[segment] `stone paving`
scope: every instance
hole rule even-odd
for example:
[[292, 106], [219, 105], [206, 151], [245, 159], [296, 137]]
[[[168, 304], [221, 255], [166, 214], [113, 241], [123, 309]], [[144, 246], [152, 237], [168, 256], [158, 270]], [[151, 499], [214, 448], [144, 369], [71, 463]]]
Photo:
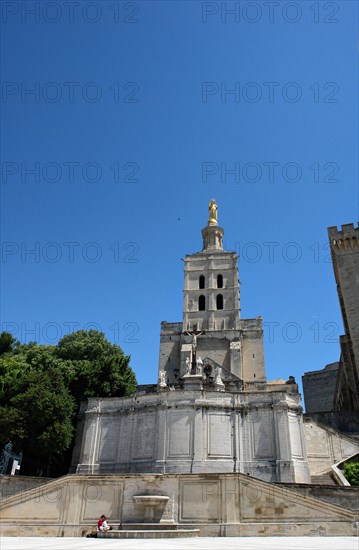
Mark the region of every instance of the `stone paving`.
[[122, 550], [188, 550], [189, 546], [193, 550], [359, 550], [359, 539], [355, 537], [262, 537], [228, 537], [224, 538], [206, 537], [194, 539], [136, 540], [106, 540], [81, 538], [29, 537], [0, 537], [0, 550], [93, 550], [97, 549]]

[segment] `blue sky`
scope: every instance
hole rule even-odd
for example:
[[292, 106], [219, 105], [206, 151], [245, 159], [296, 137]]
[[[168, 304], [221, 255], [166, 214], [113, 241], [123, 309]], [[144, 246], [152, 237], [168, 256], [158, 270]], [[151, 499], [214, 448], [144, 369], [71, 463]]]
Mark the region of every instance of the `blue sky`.
[[201, 230], [207, 222], [207, 204], [213, 196], [218, 202], [220, 226], [224, 227], [226, 249], [239, 252], [242, 318], [262, 316], [265, 328], [265, 356], [268, 379], [299, 377], [306, 371], [317, 369], [339, 358], [338, 338], [343, 329], [328, 247], [327, 227], [358, 220], [357, 3], [343, 0], [339, 2], [152, 2], [127, 2], [2, 2], [2, 260], [1, 329], [11, 331], [19, 340], [53, 343], [72, 329], [99, 328], [130, 355], [140, 384], [156, 382], [160, 322], [182, 320], [183, 255], [201, 250]]

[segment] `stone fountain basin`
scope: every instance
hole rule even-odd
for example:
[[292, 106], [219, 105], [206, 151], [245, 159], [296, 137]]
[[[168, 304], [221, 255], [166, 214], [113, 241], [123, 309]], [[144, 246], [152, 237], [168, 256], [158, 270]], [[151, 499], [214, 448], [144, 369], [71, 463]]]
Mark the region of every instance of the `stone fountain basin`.
[[169, 496], [159, 495], [136, 495], [132, 497], [132, 498], [135, 503], [138, 504], [146, 506], [157, 506], [162, 505], [168, 502], [169, 498]]

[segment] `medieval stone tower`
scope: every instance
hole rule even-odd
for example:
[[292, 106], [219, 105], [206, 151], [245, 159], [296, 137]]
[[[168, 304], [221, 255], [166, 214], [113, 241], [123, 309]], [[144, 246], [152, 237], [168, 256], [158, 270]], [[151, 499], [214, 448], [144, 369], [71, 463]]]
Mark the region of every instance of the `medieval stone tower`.
[[337, 384], [334, 401], [335, 410], [359, 411], [359, 228], [351, 224], [345, 224], [340, 231], [335, 227], [329, 227], [328, 229], [334, 272], [343, 321], [345, 333], [340, 339], [341, 355], [339, 366]]
[[[236, 253], [223, 250], [223, 238], [224, 230], [217, 223], [217, 207], [213, 200], [209, 206], [209, 218], [207, 226], [202, 231], [203, 246], [202, 251], [185, 256], [183, 319], [183, 323], [171, 323], [163, 322], [161, 326], [159, 372], [165, 374], [165, 383], [171, 385], [180, 383], [184, 373], [193, 374], [203, 368], [207, 381], [220, 371], [222, 376], [236, 380], [244, 388], [263, 389], [266, 381], [264, 367], [262, 318], [240, 320], [240, 293], [237, 264], [238, 258]], [[194, 360], [193, 339], [195, 339], [195, 352], [197, 365]], [[185, 365], [190, 365], [190, 371]]]

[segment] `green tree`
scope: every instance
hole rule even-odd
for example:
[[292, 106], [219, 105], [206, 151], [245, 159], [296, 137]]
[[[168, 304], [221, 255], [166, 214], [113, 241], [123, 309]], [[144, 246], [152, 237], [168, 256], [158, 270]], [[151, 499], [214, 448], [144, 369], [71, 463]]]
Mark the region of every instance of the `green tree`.
[[15, 347], [18, 343], [11, 333], [5, 332], [4, 332], [0, 334], [0, 356], [1, 356], [6, 353], [12, 352], [15, 348]]
[[77, 413], [81, 402], [90, 397], [109, 397], [131, 395], [136, 390], [136, 378], [129, 364], [130, 357], [125, 355], [120, 347], [109, 342], [102, 333], [92, 330], [73, 333], [62, 338], [56, 346], [39, 345], [34, 342], [27, 344], [20, 344], [5, 334], [0, 335], [0, 447], [11, 441], [15, 450], [22, 450], [24, 458], [21, 473], [34, 474], [39, 470], [49, 471], [47, 466], [52, 463], [52, 475], [67, 473], [70, 460], [76, 427]]
[[344, 464], [344, 474], [350, 485], [355, 486], [359, 486], [359, 462], [350, 462]]
[[44, 469], [50, 461], [56, 461], [57, 457], [70, 446], [73, 437], [74, 429], [73, 420], [76, 409], [75, 399], [71, 395], [67, 386], [69, 379], [69, 373], [63, 368], [63, 364], [55, 356], [51, 346], [30, 346], [26, 353], [13, 355], [7, 354], [0, 358], [0, 442], [2, 446], [11, 440], [14, 449], [18, 451], [22, 450], [27, 462], [32, 465], [31, 473]]
[[73, 368], [73, 376], [69, 385], [71, 393], [74, 397], [78, 405], [84, 400], [90, 397], [119, 397], [134, 394], [137, 384], [135, 375], [129, 364], [130, 356], [125, 356], [121, 348], [109, 342], [101, 332], [92, 330], [88, 331], [78, 331], [65, 336], [59, 342], [57, 348], [57, 356], [64, 361], [70, 361]]

